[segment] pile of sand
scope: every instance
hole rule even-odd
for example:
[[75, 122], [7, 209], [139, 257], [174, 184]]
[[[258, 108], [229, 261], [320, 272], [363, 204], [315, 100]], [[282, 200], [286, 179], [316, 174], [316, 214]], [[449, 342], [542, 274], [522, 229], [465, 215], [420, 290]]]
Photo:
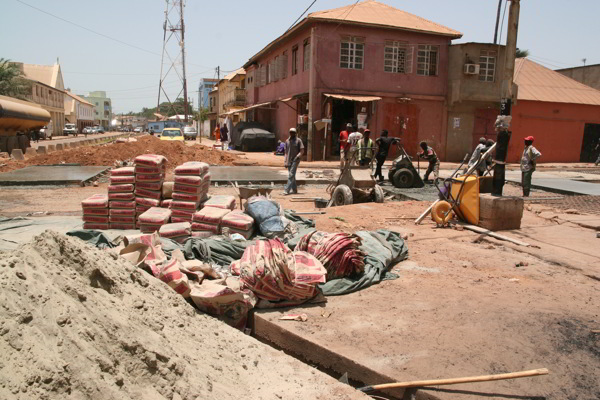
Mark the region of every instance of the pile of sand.
[[211, 149], [200, 145], [188, 146], [184, 142], [162, 141], [154, 136], [146, 135], [137, 138], [137, 142], [115, 143], [69, 149], [48, 154], [35, 156], [25, 161], [10, 161], [0, 168], [0, 172], [9, 171], [31, 165], [49, 165], [65, 163], [74, 163], [89, 166], [112, 166], [116, 161], [133, 160], [136, 156], [144, 154], [157, 154], [165, 156], [169, 160], [168, 165], [170, 170], [187, 161], [202, 161], [212, 165], [231, 165], [240, 158], [236, 155]]
[[77, 239], [46, 231], [15, 251], [0, 254], [0, 398], [5, 399], [234, 399], [335, 399], [368, 398], [363, 394], [304, 364], [251, 338], [211, 317], [199, 313], [169, 287], [110, 252], [98, 250]]

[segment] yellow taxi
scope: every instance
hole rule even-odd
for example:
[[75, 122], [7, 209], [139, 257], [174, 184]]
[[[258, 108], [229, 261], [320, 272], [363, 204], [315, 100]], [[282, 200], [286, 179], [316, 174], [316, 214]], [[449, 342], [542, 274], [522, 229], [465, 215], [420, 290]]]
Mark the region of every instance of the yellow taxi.
[[160, 140], [169, 141], [184, 141], [184, 137], [182, 132], [180, 128], [165, 128], [162, 132], [160, 136]]

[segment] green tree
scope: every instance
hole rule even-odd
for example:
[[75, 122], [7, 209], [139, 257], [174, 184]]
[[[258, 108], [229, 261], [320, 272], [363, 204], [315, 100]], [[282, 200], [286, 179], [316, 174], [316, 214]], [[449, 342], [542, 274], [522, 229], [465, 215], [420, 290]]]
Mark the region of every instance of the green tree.
[[530, 53], [529, 50], [526, 49], [522, 50], [518, 48], [516, 50], [516, 58], [523, 58], [528, 57]]
[[23, 74], [18, 65], [7, 59], [0, 58], [0, 95], [24, 99], [32, 87], [29, 82], [25, 79]]

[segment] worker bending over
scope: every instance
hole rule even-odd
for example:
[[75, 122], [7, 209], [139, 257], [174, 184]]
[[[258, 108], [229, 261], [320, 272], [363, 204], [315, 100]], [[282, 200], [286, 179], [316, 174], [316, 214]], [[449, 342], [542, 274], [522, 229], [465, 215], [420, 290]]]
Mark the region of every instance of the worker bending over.
[[430, 163], [426, 171], [424, 178], [425, 182], [429, 181], [429, 176], [433, 171], [434, 175], [434, 180], [437, 181], [439, 174], [439, 161], [436, 153], [433, 148], [427, 145], [427, 142], [423, 141], [419, 144], [422, 150], [419, 154], [418, 152], [418, 157], [425, 159]]

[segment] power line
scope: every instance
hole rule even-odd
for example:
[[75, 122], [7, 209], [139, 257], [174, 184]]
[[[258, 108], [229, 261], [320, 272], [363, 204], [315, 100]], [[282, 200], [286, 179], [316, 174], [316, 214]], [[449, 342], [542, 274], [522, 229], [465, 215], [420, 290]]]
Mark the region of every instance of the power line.
[[316, 2], [318, 0], [314, 0], [306, 9], [292, 24], [286, 31], [286, 32], [290, 30], [306, 13]]
[[140, 47], [123, 41], [93, 30], [81, 25], [58, 16], [29, 4], [21, 0], [15, 0], [24, 5], [57, 19], [80, 28], [97, 35], [113, 41], [136, 49], [147, 53], [155, 55], [160, 56], [160, 54], [156, 53]]
[[339, 27], [347, 18], [349, 15], [353, 10], [360, 0], [357, 0], [352, 6], [349, 10], [344, 17], [336, 27], [333, 32], [335, 32]]

